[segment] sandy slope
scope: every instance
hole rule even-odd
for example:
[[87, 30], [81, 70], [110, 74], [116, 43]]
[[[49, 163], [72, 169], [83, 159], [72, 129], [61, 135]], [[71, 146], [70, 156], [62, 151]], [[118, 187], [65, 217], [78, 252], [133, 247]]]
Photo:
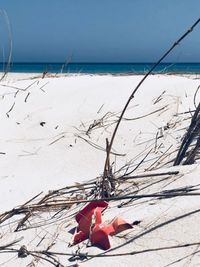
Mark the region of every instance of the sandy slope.
[[[105, 141], [106, 137], [110, 138], [113, 128], [121, 110], [132, 90], [141, 78], [141, 76], [95, 76], [87, 75], [30, 79], [30, 75], [10, 74], [0, 85], [0, 119], [1, 123], [0, 140], [0, 208], [1, 212], [8, 210], [25, 202], [32, 197], [42, 191], [46, 194], [49, 190], [96, 178], [102, 174], [105, 158]], [[189, 77], [158, 75], [150, 76], [141, 87], [132, 102], [119, 129], [114, 145], [112, 159], [115, 171], [122, 169], [117, 175], [123, 174], [127, 170], [133, 170], [148, 152], [147, 157], [134, 173], [176, 170], [180, 170], [180, 174], [175, 176], [168, 176], [136, 180], [124, 185], [124, 189], [130, 187], [133, 193], [139, 189], [140, 194], [147, 194], [191, 186], [198, 190], [199, 178], [199, 163], [189, 167], [172, 167], [172, 163], [184, 132], [190, 121], [190, 113], [179, 114], [194, 109], [194, 94], [199, 84], [199, 79], [193, 76]], [[112, 250], [104, 255], [113, 254], [199, 242], [198, 231], [200, 221], [199, 210], [199, 197], [182, 197], [157, 200], [153, 198], [134, 201], [125, 205], [121, 209], [116, 206], [123, 201], [109, 203], [111, 208], [105, 212], [105, 220], [110, 220], [119, 214], [129, 221], [141, 220], [141, 224], [119, 237], [112, 237]], [[72, 216], [64, 217], [59, 221], [24, 231], [13, 233], [17, 223], [16, 218], [11, 219], [8, 224], [0, 225], [0, 244], [4, 244], [19, 237], [25, 237], [17, 246], [25, 245], [30, 249], [35, 250], [44, 249], [55, 239], [53, 250], [71, 253], [77, 249], [76, 247], [68, 248], [67, 246], [72, 236], [68, 231], [76, 224]], [[198, 266], [200, 262], [197, 245], [189, 247], [154, 251], [130, 256], [92, 258], [85, 262], [85, 266], [103, 266], [101, 264], [117, 266], [168, 266], [175, 261], [172, 266]], [[33, 265], [28, 265], [32, 260], [31, 256], [24, 259], [19, 259], [12, 254], [1, 254], [0, 263], [14, 258], [1, 266], [44, 266], [44, 262], [35, 259]], [[81, 250], [94, 254], [103, 252], [97, 248], [87, 248], [81, 243]], [[72, 266], [67, 257], [59, 257], [65, 266]], [[44, 235], [45, 239], [40, 246], [36, 246]], [[47, 261], [45, 266], [52, 266]], [[200, 93], [196, 99], [198, 103]]]

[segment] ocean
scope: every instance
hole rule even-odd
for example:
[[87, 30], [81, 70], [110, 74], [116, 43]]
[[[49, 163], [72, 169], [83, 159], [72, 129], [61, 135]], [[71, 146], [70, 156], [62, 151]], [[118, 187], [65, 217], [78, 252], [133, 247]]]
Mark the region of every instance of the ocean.
[[[105, 74], [109, 73], [114, 74], [145, 74], [152, 67], [154, 63], [71, 63], [67, 64], [63, 63], [11, 63], [9, 72], [30, 73], [41, 73], [45, 72], [54, 73], [72, 73], [101, 74]], [[162, 63], [157, 66], [153, 73], [157, 74], [162, 73], [170, 73], [168, 74], [181, 73], [200, 74], [200, 63]], [[5, 64], [0, 63], [0, 70], [1, 72], [5, 70]]]

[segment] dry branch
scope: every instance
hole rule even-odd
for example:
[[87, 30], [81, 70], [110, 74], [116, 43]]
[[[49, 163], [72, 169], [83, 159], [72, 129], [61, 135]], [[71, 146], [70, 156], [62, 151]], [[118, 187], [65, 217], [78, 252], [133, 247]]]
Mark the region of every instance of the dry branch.
[[131, 94], [124, 107], [121, 113], [114, 130], [110, 141], [109, 143], [109, 147], [107, 152], [106, 157], [104, 168], [103, 178], [102, 183], [104, 184], [106, 178], [109, 160], [109, 155], [112, 148], [113, 143], [118, 129], [121, 121], [131, 101], [134, 97], [136, 93], [142, 84], [146, 79], [160, 63], [176, 46], [180, 44], [180, 43], [188, 34], [192, 32], [195, 27], [197, 26], [200, 21], [200, 17], [181, 37], [167, 50], [164, 54], [153, 66], [141, 80], [135, 88]]

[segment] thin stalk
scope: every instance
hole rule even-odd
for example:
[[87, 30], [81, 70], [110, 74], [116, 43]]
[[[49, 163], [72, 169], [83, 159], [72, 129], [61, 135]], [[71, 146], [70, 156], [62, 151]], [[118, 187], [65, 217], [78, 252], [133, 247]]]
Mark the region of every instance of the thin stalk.
[[131, 94], [122, 111], [116, 125], [112, 135], [111, 140], [109, 143], [109, 146], [107, 152], [105, 164], [104, 168], [103, 179], [103, 184], [104, 184], [107, 172], [109, 161], [109, 157], [114, 140], [118, 129], [121, 121], [126, 111], [129, 104], [133, 98], [134, 98], [135, 94], [141, 85], [146, 79], [160, 63], [175, 47], [179, 45], [182, 40], [190, 33], [191, 33], [196, 26], [197, 26], [200, 21], [200, 18], [199, 18], [174, 44], [167, 50], [164, 54], [153, 66], [141, 80], [135, 88]]

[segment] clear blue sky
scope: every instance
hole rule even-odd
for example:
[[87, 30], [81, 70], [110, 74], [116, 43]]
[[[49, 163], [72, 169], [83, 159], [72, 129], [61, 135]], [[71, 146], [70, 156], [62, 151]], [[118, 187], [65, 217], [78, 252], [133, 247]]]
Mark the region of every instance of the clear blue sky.
[[[73, 53], [72, 62], [152, 62], [157, 60], [160, 56], [194, 21], [200, 17], [200, 0], [0, 0], [0, 9], [4, 9], [7, 13], [12, 26], [13, 40], [13, 60], [20, 62], [63, 62]], [[166, 61], [185, 62], [200, 62], [200, 24], [166, 60]], [[1, 17], [0, 22], [0, 60], [2, 60], [2, 47], [6, 47], [7, 34], [5, 30], [5, 23]]]

